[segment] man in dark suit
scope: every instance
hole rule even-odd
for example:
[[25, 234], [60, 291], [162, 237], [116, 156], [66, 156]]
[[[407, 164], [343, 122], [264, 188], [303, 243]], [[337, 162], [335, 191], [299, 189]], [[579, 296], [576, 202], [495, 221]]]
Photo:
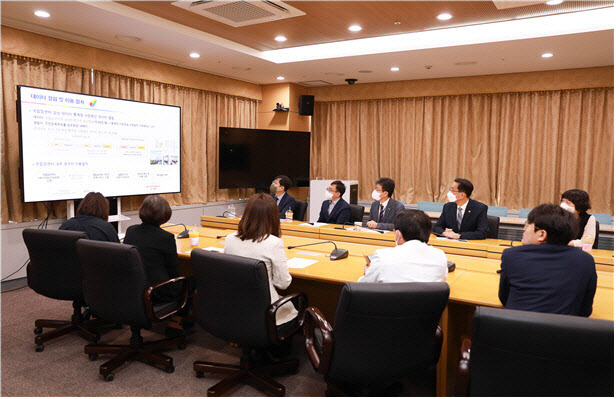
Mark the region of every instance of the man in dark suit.
[[375, 188], [372, 194], [374, 201], [371, 206], [370, 213], [370, 218], [366, 226], [373, 229], [394, 230], [394, 225], [393, 221], [395, 217], [400, 211], [404, 209], [404, 205], [400, 202], [392, 198], [395, 187], [395, 182], [389, 178], [383, 177], [376, 180], [375, 184]]
[[592, 305], [596, 289], [597, 279], [594, 259], [590, 254], [568, 244], [577, 233], [578, 225], [575, 215], [554, 204], [542, 204], [532, 210], [525, 225], [522, 241], [523, 245], [506, 249], [502, 252], [499, 292], [499, 299], [506, 309], [573, 315], [587, 317], [592, 313]]
[[470, 199], [474, 187], [469, 180], [461, 178], [456, 178], [449, 190], [447, 197], [450, 202], [444, 205], [440, 216], [433, 228], [433, 232], [440, 234], [446, 237], [457, 239], [468, 239], [475, 240], [488, 238], [489, 228], [487, 214], [488, 207], [483, 203]]
[[285, 214], [290, 208], [292, 212], [295, 210], [296, 200], [286, 192], [291, 187], [292, 183], [289, 177], [284, 175], [280, 175], [275, 177], [270, 187], [270, 192], [272, 197], [276, 202], [278, 206], [279, 210], [280, 218], [283, 219], [285, 218]]
[[346, 190], [345, 186], [339, 179], [331, 183], [326, 194], [328, 198], [327, 200], [323, 201], [318, 221], [319, 222], [335, 224], [342, 224], [350, 221], [351, 214], [351, 210], [350, 206], [342, 197]]

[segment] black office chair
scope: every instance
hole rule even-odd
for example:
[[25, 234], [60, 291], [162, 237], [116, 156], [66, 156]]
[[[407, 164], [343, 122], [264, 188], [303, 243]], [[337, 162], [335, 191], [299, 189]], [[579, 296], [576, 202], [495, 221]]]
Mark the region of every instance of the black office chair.
[[456, 396], [590, 396], [614, 396], [614, 321], [590, 319], [583, 317], [478, 307], [474, 314], [472, 342], [467, 339], [463, 341], [462, 354], [456, 384]]
[[351, 218], [350, 222], [352, 223], [357, 222], [363, 222], [364, 208], [365, 207], [353, 204], [350, 204], [351, 210]]
[[[191, 261], [196, 283], [196, 311], [198, 322], [204, 329], [219, 338], [238, 344], [243, 349], [239, 366], [202, 361], [194, 361], [194, 369], [198, 378], [203, 377], [205, 372], [231, 374], [227, 377], [207, 390], [208, 396], [220, 396], [238, 384], [246, 382], [261, 390], [284, 397], [285, 387], [269, 377], [271, 373], [297, 373], [298, 359], [292, 359], [266, 364], [261, 361], [265, 350], [288, 339], [301, 329], [306, 302], [304, 294], [294, 294], [286, 296], [271, 304], [268, 277], [265, 265], [262, 261], [243, 257], [195, 249], [191, 254]], [[276, 313], [279, 307], [294, 299], [299, 301], [299, 315], [293, 324], [284, 332], [279, 332], [276, 325]]]
[[[39, 319], [35, 321], [35, 342], [37, 352], [43, 351], [45, 342], [72, 332], [76, 332], [85, 339], [91, 342], [97, 342], [100, 336], [97, 330], [110, 324], [102, 320], [90, 320], [91, 312], [86, 308], [82, 287], [82, 276], [81, 267], [77, 259], [76, 244], [78, 240], [88, 238], [87, 233], [74, 231], [36, 229], [28, 228], [23, 230], [22, 235], [29, 254], [30, 260], [27, 267], [27, 285], [40, 295], [55, 299], [72, 301], [73, 307], [73, 314], [70, 320], [57, 320]], [[52, 328], [54, 329], [43, 334], [43, 328]]]
[[296, 200], [296, 203], [295, 208], [293, 212], [293, 219], [295, 220], [304, 221], [306, 212], [307, 210], [307, 203], [303, 201], [299, 200]]
[[[90, 360], [96, 360], [99, 354], [116, 354], [113, 358], [100, 366], [100, 373], [106, 381], [112, 381], [114, 377], [113, 371], [128, 361], [137, 360], [170, 373], [174, 371], [173, 358], [156, 352], [176, 345], [180, 349], [185, 349], [185, 336], [180, 336], [149, 342], [142, 342], [141, 329], [149, 329], [154, 321], [161, 321], [183, 309], [186, 304], [188, 296], [188, 287], [185, 277], [177, 277], [148, 286], [140, 255], [136, 247], [124, 244], [86, 240], [80, 240], [77, 244], [77, 254], [82, 265], [84, 297], [94, 313], [112, 322], [130, 325], [132, 334], [129, 345], [115, 345], [93, 344], [85, 346], [84, 352], [89, 355]], [[156, 288], [182, 280], [184, 284], [182, 295], [176, 302], [157, 304], [153, 304], [151, 298], [152, 291]]]
[[488, 221], [489, 231], [487, 238], [498, 238], [498, 234], [500, 222], [500, 217], [488, 215], [487, 217]]
[[333, 329], [317, 308], [311, 307], [307, 309], [304, 324], [305, 346], [312, 364], [318, 373], [324, 374], [327, 385], [326, 394], [332, 396], [345, 396], [350, 394], [366, 396], [379, 395], [382, 389], [402, 378], [421, 371], [434, 368], [440, 356], [442, 341], [442, 333], [438, 324], [449, 297], [449, 286], [445, 283], [346, 283], [341, 291]]
[[595, 238], [592, 248], [594, 249], [598, 249], [599, 241], [600, 225], [598, 221], [596, 221], [596, 225]]

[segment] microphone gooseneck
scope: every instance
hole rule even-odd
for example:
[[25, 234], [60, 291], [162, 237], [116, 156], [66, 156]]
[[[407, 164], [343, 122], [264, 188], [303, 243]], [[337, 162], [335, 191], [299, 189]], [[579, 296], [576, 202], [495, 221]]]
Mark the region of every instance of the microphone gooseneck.
[[184, 227], [184, 231], [180, 232], [177, 236], [178, 239], [188, 238], [189, 236], [189, 234], [188, 229], [187, 229], [185, 224], [181, 223], [176, 223], [178, 224], [174, 224], [166, 226], [164, 227], [169, 227], [178, 226], [180, 225]]
[[336, 242], [330, 241], [321, 241], [319, 242], [310, 243], [292, 246], [288, 246], [287, 249], [292, 249], [302, 247], [322, 244], [326, 243], [330, 243], [334, 245], [335, 249], [331, 252], [330, 256], [330, 260], [338, 260], [342, 259], [347, 258], [349, 254], [347, 250], [341, 248], [339, 249], [335, 243]]
[[348, 222], [344, 222], [342, 225], [342, 227], [334, 227], [334, 229], [339, 229], [343, 230], [345, 229], [344, 227], [345, 225], [349, 225], [354, 226], [354, 223]]

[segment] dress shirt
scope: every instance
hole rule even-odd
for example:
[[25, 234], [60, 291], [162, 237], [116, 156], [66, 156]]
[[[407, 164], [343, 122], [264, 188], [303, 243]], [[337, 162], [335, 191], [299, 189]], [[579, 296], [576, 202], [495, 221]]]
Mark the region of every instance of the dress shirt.
[[331, 201], [330, 199], [330, 203], [328, 209], [328, 215], [331, 214], [332, 211], [336, 204], [340, 199], [339, 197], [336, 201]]
[[469, 204], [469, 200], [467, 199], [466, 203], [462, 205], [458, 205], [456, 202], [456, 218], [457, 220], [458, 211], [459, 213], [459, 208], [462, 208], [462, 212], [463, 218], [466, 211], [467, 205]]
[[[380, 204], [379, 211], [378, 215], [380, 216], [381, 212], [382, 209], [384, 214], [385, 209], [386, 209], [388, 204], [390, 200], [390, 198], [388, 198], [385, 202], [381, 203]], [[378, 222], [380, 222], [380, 220], [375, 220]]]
[[[225, 240], [224, 253], [246, 257], [260, 260], [264, 262], [268, 273], [271, 303], [275, 302], [281, 297], [276, 290], [277, 288], [282, 290], [288, 288], [292, 280], [291, 276], [288, 269], [286, 253], [284, 242], [280, 238], [271, 235], [260, 242], [256, 242], [251, 240], [242, 240], [237, 237], [237, 232], [227, 236]], [[276, 314], [276, 324], [279, 325], [286, 323], [294, 319], [298, 313], [293, 304], [289, 302], [280, 307]]]
[[447, 259], [445, 254], [442, 250], [429, 245], [418, 240], [412, 240], [392, 248], [386, 248], [377, 250], [365, 275], [359, 278], [357, 282], [383, 282], [387, 283], [402, 282], [441, 282], [446, 280], [448, 271], [447, 266]]
[[283, 192], [283, 194], [279, 196], [276, 195], [276, 203], [279, 204], [282, 199], [286, 193], [287, 192]]

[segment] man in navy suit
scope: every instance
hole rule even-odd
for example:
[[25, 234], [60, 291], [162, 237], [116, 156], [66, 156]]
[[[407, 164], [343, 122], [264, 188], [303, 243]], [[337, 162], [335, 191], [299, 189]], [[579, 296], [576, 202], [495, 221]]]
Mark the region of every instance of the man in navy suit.
[[542, 204], [532, 210], [525, 225], [521, 246], [506, 249], [502, 252], [499, 291], [499, 299], [506, 309], [573, 315], [587, 317], [592, 314], [592, 306], [597, 284], [597, 277], [594, 259], [590, 254], [567, 244], [577, 235], [578, 223], [574, 214], [554, 204]]
[[285, 218], [285, 214], [290, 208], [294, 213], [296, 203], [295, 199], [286, 192], [291, 187], [292, 183], [289, 177], [284, 175], [280, 175], [275, 177], [270, 187], [271, 196], [276, 202], [278, 206], [279, 210], [280, 218], [283, 219]]
[[318, 221], [321, 222], [335, 224], [342, 224], [350, 221], [351, 215], [351, 210], [350, 206], [342, 197], [346, 190], [345, 185], [339, 180], [337, 180], [332, 182], [327, 190], [326, 196], [329, 198], [323, 201]]
[[468, 239], [475, 240], [488, 238], [489, 228], [487, 214], [488, 207], [483, 203], [470, 199], [474, 187], [469, 180], [461, 178], [456, 178], [449, 190], [447, 197], [450, 202], [444, 205], [440, 216], [433, 228], [433, 232], [440, 234], [446, 237], [457, 239]]
[[395, 183], [391, 178], [383, 177], [376, 180], [375, 184], [375, 188], [372, 194], [374, 201], [371, 205], [370, 214], [370, 218], [366, 226], [372, 229], [394, 230], [394, 219], [397, 214], [404, 209], [404, 205], [400, 202], [392, 198], [395, 188]]

